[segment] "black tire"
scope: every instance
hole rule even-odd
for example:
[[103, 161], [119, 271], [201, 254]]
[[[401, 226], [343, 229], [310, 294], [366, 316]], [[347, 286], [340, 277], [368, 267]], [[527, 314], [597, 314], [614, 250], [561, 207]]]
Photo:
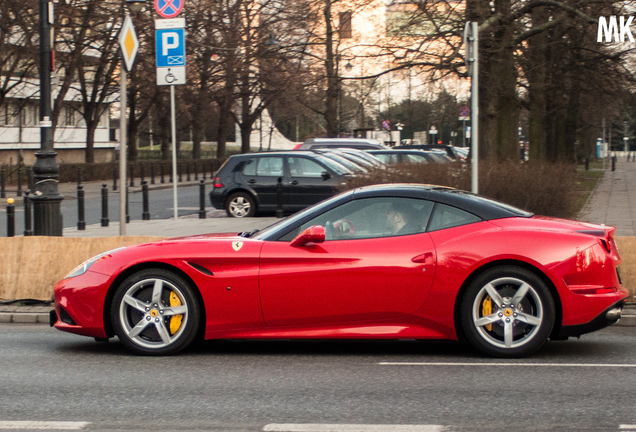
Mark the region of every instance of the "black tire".
[[191, 285], [177, 274], [161, 269], [146, 269], [129, 276], [117, 289], [113, 299], [110, 312], [115, 333], [124, 345], [133, 352], [144, 355], [168, 355], [176, 353], [188, 347], [196, 336], [200, 326], [200, 305]]
[[462, 328], [469, 342], [476, 348], [487, 355], [495, 357], [520, 357], [528, 355], [539, 349], [547, 340], [553, 328], [555, 319], [555, 304], [550, 291], [542, 279], [532, 272], [523, 268], [514, 266], [501, 266], [487, 270], [478, 276], [470, 283], [461, 300], [460, 315]]
[[256, 206], [254, 198], [250, 194], [243, 192], [238, 192], [229, 196], [226, 202], [225, 208], [228, 216], [240, 218], [245, 217], [253, 217], [256, 211]]

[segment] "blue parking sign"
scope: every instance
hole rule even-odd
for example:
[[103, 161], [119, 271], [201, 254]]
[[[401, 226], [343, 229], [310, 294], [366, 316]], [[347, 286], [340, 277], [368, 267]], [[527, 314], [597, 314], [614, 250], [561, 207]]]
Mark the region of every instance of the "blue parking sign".
[[166, 67], [185, 66], [185, 32], [183, 28], [171, 28], [169, 29], [160, 29], [156, 30], [156, 67]]

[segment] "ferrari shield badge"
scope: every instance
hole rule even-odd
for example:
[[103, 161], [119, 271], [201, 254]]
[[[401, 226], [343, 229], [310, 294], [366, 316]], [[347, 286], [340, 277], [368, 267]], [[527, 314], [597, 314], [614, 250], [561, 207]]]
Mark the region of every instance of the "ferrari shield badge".
[[232, 242], [232, 247], [235, 251], [239, 251], [242, 247], [243, 246], [243, 242], [238, 241], [236, 242]]

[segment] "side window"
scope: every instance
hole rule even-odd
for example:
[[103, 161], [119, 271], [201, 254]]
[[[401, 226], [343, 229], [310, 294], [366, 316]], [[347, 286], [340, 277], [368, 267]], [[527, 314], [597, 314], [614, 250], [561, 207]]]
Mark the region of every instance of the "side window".
[[391, 197], [379, 197], [354, 200], [324, 213], [300, 226], [280, 239], [288, 241], [294, 238], [298, 233], [311, 226], [318, 225], [325, 227], [326, 235], [326, 240], [337, 240], [375, 238], [414, 234], [424, 232], [428, 223], [433, 206], [432, 202], [418, 199]]
[[434, 231], [469, 224], [479, 222], [482, 220], [478, 217], [461, 209], [443, 204], [437, 203], [434, 208], [430, 223], [427, 231]]
[[407, 163], [426, 163], [427, 159], [426, 158], [422, 156], [409, 154], [406, 154], [402, 156], [404, 156]]
[[256, 170], [256, 175], [261, 176], [283, 176], [283, 157], [266, 157], [258, 159], [258, 164]]
[[290, 171], [291, 176], [295, 177], [316, 178], [320, 178], [322, 174], [326, 169], [319, 164], [312, 160], [306, 158], [296, 157], [289, 157], [288, 160]]
[[247, 176], [254, 176], [256, 175], [257, 159], [249, 159], [245, 164], [243, 168], [243, 174]]

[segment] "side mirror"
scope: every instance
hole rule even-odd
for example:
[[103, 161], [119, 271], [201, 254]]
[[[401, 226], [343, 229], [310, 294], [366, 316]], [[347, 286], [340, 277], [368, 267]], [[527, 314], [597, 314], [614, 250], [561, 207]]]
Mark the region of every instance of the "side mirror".
[[321, 174], [321, 178], [325, 181], [331, 178], [331, 176], [327, 171], [323, 171]]
[[301, 247], [306, 245], [310, 243], [321, 243], [325, 241], [325, 228], [319, 225], [315, 225], [306, 229], [292, 240], [290, 244], [293, 247]]

